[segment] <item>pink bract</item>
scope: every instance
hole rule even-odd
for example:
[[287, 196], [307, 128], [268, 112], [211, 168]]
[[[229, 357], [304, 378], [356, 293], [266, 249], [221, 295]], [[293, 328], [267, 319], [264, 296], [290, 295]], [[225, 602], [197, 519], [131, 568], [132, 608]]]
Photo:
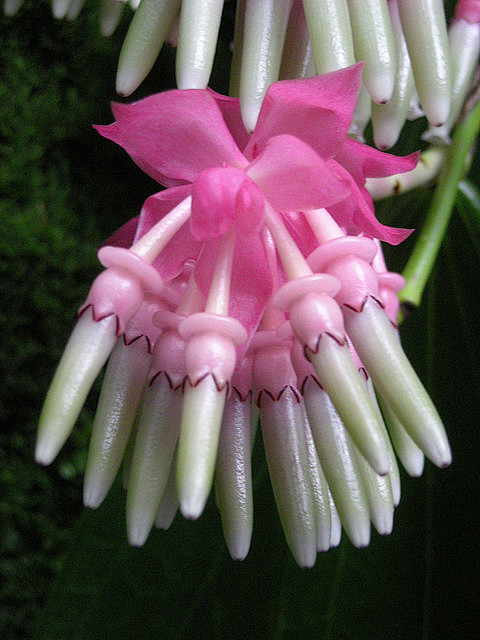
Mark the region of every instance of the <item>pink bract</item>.
[[[352, 182], [330, 165], [332, 159], [352, 176], [358, 186], [363, 187], [366, 178], [389, 175], [409, 170], [415, 166], [417, 155], [400, 158], [376, 150], [347, 138], [361, 80], [362, 65], [355, 66], [311, 79], [276, 82], [269, 87], [260, 114], [257, 126], [249, 139], [241, 122], [239, 100], [217, 95], [209, 90], [174, 90], [152, 96], [129, 105], [113, 104], [116, 121], [113, 125], [96, 127], [99, 133], [123, 147], [140, 167], [166, 187], [180, 186], [195, 182], [204, 170], [216, 168], [233, 168], [246, 173], [258, 186], [267, 200], [280, 212], [324, 207], [329, 209], [338, 222], [356, 234], [362, 232], [395, 245], [406, 237], [410, 232], [382, 225], [376, 220], [373, 210], [352, 186]], [[209, 232], [200, 232], [199, 211], [204, 210], [206, 226], [210, 225], [208, 208], [193, 202], [195, 237]], [[202, 194], [202, 189], [195, 189], [194, 195]], [[235, 173], [224, 172], [225, 179]], [[150, 226], [141, 220], [140, 227]]]
[[[250, 136], [243, 127], [238, 99], [224, 97], [210, 90], [174, 90], [152, 96], [131, 104], [113, 104], [116, 120], [112, 125], [95, 127], [100, 134], [120, 145], [143, 170], [168, 189], [147, 198], [138, 221], [135, 237], [136, 242], [186, 197], [192, 197], [190, 222], [182, 227], [152, 263], [166, 282], [178, 276], [188, 260], [196, 260], [195, 278], [203, 295], [207, 297], [216, 262], [220, 237], [234, 224], [239, 230], [232, 275], [232, 296], [230, 313], [246, 327], [251, 338], [259, 322], [272, 290], [272, 278], [260, 236], [266, 204], [281, 214], [289, 232], [305, 257], [315, 248], [315, 239], [305, 222], [302, 211], [326, 208], [340, 226], [350, 233], [362, 233], [396, 245], [404, 239], [411, 231], [384, 226], [376, 219], [372, 202], [364, 187], [366, 178], [384, 176], [413, 169], [417, 155], [400, 158], [378, 151], [347, 137], [361, 81], [362, 65], [355, 66], [311, 79], [276, 82], [269, 87], [254, 132]], [[131, 246], [133, 224], [128, 222], [112, 239], [116, 245]]]

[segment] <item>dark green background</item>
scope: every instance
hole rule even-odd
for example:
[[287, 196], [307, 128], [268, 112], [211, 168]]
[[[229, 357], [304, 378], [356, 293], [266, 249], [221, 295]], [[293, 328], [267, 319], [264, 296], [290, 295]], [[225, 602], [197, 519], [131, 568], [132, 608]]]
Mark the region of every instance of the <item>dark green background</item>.
[[[478, 472], [480, 384], [479, 373], [480, 207], [461, 198], [422, 306], [401, 328], [404, 345], [445, 419], [455, 457], [452, 467], [441, 471], [428, 464], [422, 479], [403, 478], [403, 494], [392, 536], [381, 538], [374, 533], [370, 548], [358, 552], [345, 539], [339, 548], [319, 557], [314, 570], [297, 569], [286, 547], [273, 503], [260, 442], [256, 445], [254, 460], [256, 521], [251, 553], [242, 564], [230, 560], [221, 535], [219, 519], [213, 504], [195, 524], [177, 517], [169, 533], [154, 532], [142, 551], [126, 545], [122, 493], [118, 487], [96, 513], [86, 512], [81, 505], [81, 483], [86, 447], [98, 389], [93, 391], [72, 436], [51, 468], [39, 468], [32, 462], [36, 423], [47, 386], [89, 285], [98, 270], [95, 248], [122, 223], [137, 213], [145, 197], [158, 189], [121, 151], [92, 131], [90, 123], [109, 123], [116, 61], [127, 20], [110, 41], [99, 37], [95, 2], [73, 24], [53, 22], [47, 2], [27, 2], [15, 19], [0, 18], [0, 421], [0, 637], [10, 640], [32, 637], [44, 640], [191, 638], [255, 638], [410, 639], [476, 638], [477, 634], [476, 584], [478, 580], [479, 490]], [[426, 190], [381, 204], [378, 212], [383, 221], [419, 227], [432, 190]], [[136, 97], [173, 85], [173, 51], [167, 48]], [[213, 85], [224, 91], [231, 10], [227, 12]], [[390, 263], [400, 270], [408, 255], [409, 244], [389, 251]], [[418, 147], [419, 122], [405, 134], [400, 149]], [[478, 157], [470, 177], [478, 184]]]

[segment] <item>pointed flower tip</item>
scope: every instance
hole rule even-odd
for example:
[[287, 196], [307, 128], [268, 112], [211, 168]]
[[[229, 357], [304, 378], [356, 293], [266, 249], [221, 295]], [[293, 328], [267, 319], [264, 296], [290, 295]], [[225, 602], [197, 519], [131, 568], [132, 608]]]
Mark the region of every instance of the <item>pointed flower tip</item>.
[[425, 113], [429, 122], [433, 127], [440, 128], [447, 122], [451, 107], [451, 101], [449, 95], [444, 97], [439, 97], [430, 104], [423, 105], [424, 107]]
[[124, 73], [117, 75], [115, 86], [116, 93], [122, 97], [127, 97], [131, 95], [138, 87], [140, 83], [136, 81], [135, 75], [131, 74]]
[[234, 540], [227, 543], [228, 548], [231, 558], [236, 561], [240, 561], [244, 560], [247, 556], [250, 548], [250, 536], [243, 538], [239, 538]]
[[195, 520], [199, 518], [202, 514], [204, 510], [206, 502], [206, 499], [203, 494], [201, 495], [197, 495], [192, 491], [187, 495], [180, 495], [180, 511], [183, 517], [189, 520]]
[[394, 76], [388, 71], [377, 70], [377, 72], [371, 75], [369, 79], [368, 89], [373, 101], [378, 104], [383, 105], [388, 103], [392, 97], [394, 89]]
[[452, 461], [452, 454], [450, 446], [447, 440], [438, 443], [435, 453], [431, 453], [430, 456], [435, 465], [441, 468], [445, 468], [451, 465]]
[[165, 505], [160, 507], [159, 511], [156, 515], [154, 524], [156, 528], [165, 531], [169, 529], [176, 515], [178, 508], [178, 504], [176, 500], [175, 500], [174, 504]]
[[127, 536], [129, 544], [136, 548], [140, 548], [144, 545], [147, 540], [151, 527], [147, 525], [141, 517], [136, 519], [132, 522], [127, 522]]
[[86, 479], [84, 483], [83, 500], [84, 506], [90, 509], [96, 509], [102, 504], [108, 490], [102, 490], [100, 483], [96, 482], [89, 481]]
[[391, 534], [393, 530], [393, 524], [394, 520], [393, 515], [393, 508], [391, 512], [382, 514], [382, 516], [377, 516], [374, 523], [375, 528], [378, 534], [382, 536], [386, 536]]
[[352, 526], [350, 526], [347, 532], [348, 537], [353, 546], [359, 549], [368, 547], [370, 543], [371, 534], [370, 523], [367, 517], [362, 521], [360, 520]]
[[330, 548], [336, 548], [340, 545], [341, 539], [341, 526], [340, 526], [336, 528], [335, 529], [334, 531], [332, 527], [332, 533], [330, 543]]
[[39, 436], [36, 446], [34, 456], [35, 461], [39, 464], [43, 466], [47, 466], [51, 464], [55, 459], [58, 453], [58, 449], [55, 442], [49, 437]]
[[414, 460], [402, 461], [403, 466], [410, 477], [416, 478], [420, 478], [423, 474], [425, 458], [422, 453], [422, 457], [418, 456], [418, 458]]
[[317, 553], [316, 546], [304, 545], [305, 546], [300, 546], [296, 549], [292, 549], [292, 552], [298, 565], [303, 569], [311, 569], [315, 565]]

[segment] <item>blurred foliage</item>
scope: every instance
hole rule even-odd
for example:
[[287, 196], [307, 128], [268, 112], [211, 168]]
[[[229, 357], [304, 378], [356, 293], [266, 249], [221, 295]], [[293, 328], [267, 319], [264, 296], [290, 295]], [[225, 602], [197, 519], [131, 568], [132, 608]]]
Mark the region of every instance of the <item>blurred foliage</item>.
[[[36, 425], [45, 393], [74, 322], [77, 309], [83, 300], [98, 269], [95, 249], [119, 226], [137, 213], [146, 196], [158, 190], [158, 185], [140, 172], [125, 154], [103, 139], [91, 128], [92, 123], [109, 123], [112, 119], [108, 102], [119, 99], [113, 90], [116, 62], [129, 19], [129, 8], [113, 38], [103, 39], [98, 32], [98, 2], [89, 2], [75, 22], [53, 20], [49, 0], [27, 1], [12, 20], [0, 15], [0, 228], [0, 326], [2, 339], [0, 347], [0, 547], [0, 637], [6, 640], [30, 637], [36, 612], [43, 605], [51, 580], [57, 575], [72, 535], [71, 528], [81, 510], [81, 483], [89, 432], [95, 405], [95, 389], [83, 412], [75, 430], [55, 464], [44, 470], [32, 462]], [[165, 47], [151, 75], [135, 95], [139, 97], [174, 85], [172, 49]], [[216, 64], [213, 81], [216, 90], [225, 90], [226, 80], [222, 64]], [[230, 29], [233, 14], [231, 10], [224, 29]], [[229, 53], [225, 39], [222, 54]]]
[[81, 480], [88, 427], [93, 412], [90, 405], [82, 415], [79, 426], [57, 463], [47, 470], [35, 466], [32, 459], [36, 423], [45, 391], [75, 318], [75, 314], [97, 270], [95, 250], [102, 240], [136, 212], [151, 185], [134, 171], [128, 162], [103, 143], [92, 129], [91, 122], [110, 122], [109, 101], [113, 96], [113, 77], [121, 35], [109, 42], [98, 35], [95, 12], [87, 11], [74, 24], [58, 23], [52, 20], [48, 3], [27, 3], [15, 19], [0, 18], [0, 63], [2, 70], [0, 85], [0, 297], [1, 301], [0, 394], [0, 548], [0, 637], [8, 639], [29, 637], [38, 607], [42, 605], [51, 579], [58, 573], [63, 554], [71, 538], [71, 527], [80, 510]]
[[[15, 19], [0, 18], [0, 230], [0, 375], [2, 382], [0, 393], [0, 638], [10, 640], [30, 637], [39, 612], [35, 635], [40, 640], [154, 638], [292, 638], [420, 639], [474, 637], [474, 585], [478, 571], [478, 412], [480, 393], [478, 374], [480, 324], [474, 292], [479, 290], [480, 201], [474, 187], [467, 185], [458, 201], [461, 218], [455, 216], [422, 308], [402, 326], [403, 343], [423, 379], [427, 381], [447, 425], [454, 453], [454, 466], [441, 472], [428, 465], [422, 480], [403, 479], [403, 495], [393, 535], [384, 540], [375, 535], [371, 548], [358, 552], [344, 539], [340, 548], [318, 558], [313, 571], [298, 570], [286, 547], [273, 503], [260, 441], [255, 450], [255, 529], [251, 554], [241, 565], [228, 558], [214, 504], [196, 524], [177, 519], [168, 533], [154, 532], [142, 551], [126, 545], [122, 493], [118, 487], [96, 513], [81, 513], [81, 479], [97, 390], [93, 390], [74, 432], [55, 463], [45, 470], [32, 462], [36, 422], [49, 381], [75, 319], [75, 314], [98, 270], [95, 249], [118, 226], [137, 213], [145, 197], [159, 188], [121, 152], [94, 132], [90, 123], [110, 123], [109, 101], [116, 98], [113, 88], [117, 55], [128, 23], [127, 16], [109, 41], [98, 36], [97, 3], [92, 2], [74, 23], [53, 21], [47, 0], [27, 2]], [[389, 224], [418, 227], [430, 199], [431, 188], [381, 203], [378, 217]], [[173, 85], [173, 52], [166, 47], [145, 84], [135, 93], [136, 98]], [[214, 88], [225, 92], [228, 35], [224, 35], [212, 82]], [[421, 121], [408, 128], [396, 150], [405, 153], [417, 145]], [[389, 264], [399, 271], [415, 237], [388, 253]], [[230, 33], [233, 3], [229, 3], [223, 33]], [[478, 185], [478, 157], [471, 173]]]

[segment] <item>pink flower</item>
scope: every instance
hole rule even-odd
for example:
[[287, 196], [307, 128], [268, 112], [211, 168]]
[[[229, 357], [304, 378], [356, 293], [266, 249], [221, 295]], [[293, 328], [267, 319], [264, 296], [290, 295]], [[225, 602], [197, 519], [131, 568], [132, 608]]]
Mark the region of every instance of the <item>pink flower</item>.
[[475, 23], [480, 22], [480, 0], [459, 0], [455, 10], [455, 19], [459, 19], [461, 18], [469, 22]]
[[383, 226], [375, 220], [372, 207], [352, 184], [352, 178], [361, 190], [367, 177], [381, 177], [410, 170], [416, 165], [417, 155], [401, 158], [383, 153], [347, 138], [360, 85], [362, 64], [347, 69], [309, 79], [278, 82], [268, 88], [254, 132], [249, 137], [242, 124], [238, 99], [225, 98], [210, 91], [193, 90], [173, 91], [155, 95], [130, 105], [113, 104], [116, 121], [113, 125], [96, 127], [101, 134], [119, 144], [144, 171], [167, 188], [196, 182], [203, 171], [216, 167], [234, 167], [251, 178], [275, 208], [282, 211], [338, 206], [334, 218], [351, 232], [363, 232], [394, 244], [401, 242], [409, 232]]
[[441, 467], [450, 462], [450, 451], [440, 418], [402, 351], [394, 325], [398, 279], [386, 273], [378, 240], [398, 243], [410, 232], [381, 225], [376, 219], [364, 180], [414, 168], [416, 157], [394, 158], [346, 138], [360, 83], [361, 65], [313, 79], [275, 83], [268, 89], [255, 130], [249, 137], [241, 123], [238, 101], [200, 90], [169, 91], [130, 105], [114, 105], [115, 124], [97, 128], [101, 134], [121, 145], [138, 165], [168, 189], [147, 198], [139, 218], [126, 224], [98, 253], [105, 270], [93, 284], [49, 392], [41, 418], [36, 457], [42, 463], [52, 461], [73, 426], [89, 387], [111, 352], [93, 432], [86, 474], [85, 503], [93, 508], [99, 505], [114, 480], [136, 417], [137, 430], [127, 495], [127, 528], [131, 544], [142, 545], [155, 520], [160, 527], [169, 525], [179, 503], [184, 517], [197, 518], [203, 510], [216, 472], [216, 487], [226, 540], [233, 558], [246, 557], [253, 523], [250, 466], [252, 401], [258, 406], [272, 484], [289, 545], [300, 566], [312, 566], [318, 551], [338, 543], [340, 520], [354, 545], [368, 545], [371, 521], [380, 533], [389, 533], [399, 495], [397, 462], [373, 392], [372, 380], [396, 429], [399, 456], [415, 473], [421, 466], [410, 459], [423, 452]]

